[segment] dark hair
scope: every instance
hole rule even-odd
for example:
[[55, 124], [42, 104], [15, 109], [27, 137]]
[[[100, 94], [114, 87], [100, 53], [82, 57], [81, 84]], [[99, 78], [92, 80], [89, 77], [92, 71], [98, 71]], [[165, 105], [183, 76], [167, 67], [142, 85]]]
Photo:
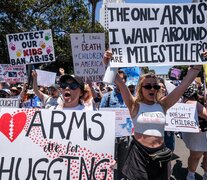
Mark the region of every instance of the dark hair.
[[127, 80], [127, 76], [123, 70], [118, 70], [118, 74], [123, 74], [123, 77], [126, 82]]
[[183, 95], [183, 96], [187, 98], [192, 98], [193, 96], [196, 100], [198, 97], [198, 89], [196, 84], [192, 83], [186, 90]]

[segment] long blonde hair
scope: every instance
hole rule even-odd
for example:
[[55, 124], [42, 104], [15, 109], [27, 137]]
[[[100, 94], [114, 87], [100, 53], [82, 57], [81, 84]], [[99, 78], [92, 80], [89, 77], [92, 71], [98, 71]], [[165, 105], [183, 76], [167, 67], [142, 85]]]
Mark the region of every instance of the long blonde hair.
[[154, 73], [150, 72], [149, 73], [143, 74], [139, 79], [136, 90], [136, 103], [144, 102], [143, 101], [142, 87], [143, 81], [147, 78], [152, 78], [156, 79], [156, 82], [158, 78], [157, 77]]

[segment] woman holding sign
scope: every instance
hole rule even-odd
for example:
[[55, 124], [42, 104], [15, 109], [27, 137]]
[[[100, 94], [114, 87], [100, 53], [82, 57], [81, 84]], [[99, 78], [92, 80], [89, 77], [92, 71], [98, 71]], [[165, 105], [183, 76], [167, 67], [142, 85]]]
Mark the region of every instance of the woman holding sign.
[[[190, 154], [188, 158], [188, 171], [187, 180], [195, 180], [195, 173], [199, 162], [202, 156], [203, 156], [202, 165], [202, 167], [204, 170], [203, 180], [207, 180], [207, 134], [206, 132], [194, 133], [190, 133], [184, 132], [186, 133], [182, 133], [182, 136], [187, 148], [189, 149], [190, 153]], [[207, 112], [206, 107], [201, 104], [198, 100], [198, 89], [196, 84], [192, 83], [187, 89], [183, 95], [184, 99], [183, 101], [186, 103], [191, 104], [196, 104], [197, 111], [198, 115], [198, 119], [199, 121], [203, 120], [207, 120]]]
[[[164, 135], [165, 115], [166, 111], [176, 103], [183, 94], [187, 88], [199, 73], [202, 67], [201, 64], [193, 67], [189, 70], [187, 75], [178, 87], [173, 90], [170, 94], [159, 100], [157, 100], [157, 94], [160, 87], [158, 84], [157, 77], [152, 73], [145, 74], [140, 77], [137, 87], [136, 92], [136, 97], [132, 96], [129, 90], [117, 73], [115, 81], [121, 92], [123, 99], [129, 110], [134, 126], [134, 138], [131, 144], [128, 156], [123, 167], [122, 172], [128, 179], [133, 180], [168, 180], [168, 167], [167, 165], [171, 158], [172, 152], [165, 146], [164, 139]], [[106, 51], [104, 55], [104, 61], [106, 65], [112, 57], [112, 51]]]

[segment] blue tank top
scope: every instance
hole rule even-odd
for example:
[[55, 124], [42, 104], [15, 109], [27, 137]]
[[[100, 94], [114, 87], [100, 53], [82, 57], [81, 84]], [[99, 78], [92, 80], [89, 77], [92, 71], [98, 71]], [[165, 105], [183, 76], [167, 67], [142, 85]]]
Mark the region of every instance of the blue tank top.
[[132, 119], [134, 126], [134, 132], [140, 133], [146, 135], [163, 137], [164, 135], [165, 118], [165, 114], [163, 109], [160, 104], [156, 103], [152, 104], [154, 105], [149, 105], [142, 103], [140, 103], [139, 111], [135, 118]]

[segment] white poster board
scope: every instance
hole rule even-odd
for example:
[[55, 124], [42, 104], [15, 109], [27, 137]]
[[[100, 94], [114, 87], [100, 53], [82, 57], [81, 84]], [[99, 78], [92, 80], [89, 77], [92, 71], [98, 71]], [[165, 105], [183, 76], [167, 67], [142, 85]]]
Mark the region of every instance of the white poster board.
[[[90, 180], [99, 179], [113, 179], [113, 170], [109, 167], [114, 158], [114, 144], [115, 115], [113, 112], [79, 111], [52, 111], [48, 110], [20, 109], [1, 108], [0, 111], [0, 137], [1, 141], [0, 146], [1, 151], [0, 156], [0, 165], [1, 163], [0, 175], [1, 179], [16, 179], [18, 175], [19, 179], [26, 179], [30, 180], [37, 179], [57, 179], [61, 180], [72, 179], [86, 179]], [[11, 130], [10, 124], [14, 125]], [[10, 171], [2, 171], [6, 169]]]
[[27, 81], [27, 78], [26, 69], [25, 65], [18, 65], [4, 64], [0, 64], [0, 82], [7, 82], [11, 84], [19, 82], [23, 83]]
[[196, 108], [196, 104], [177, 103], [167, 111], [166, 116], [166, 121], [165, 130], [167, 131], [186, 132], [199, 132], [199, 128], [198, 117]]
[[205, 59], [201, 54], [207, 47], [207, 2], [201, 3], [177, 4], [151, 4], [129, 3], [108, 3], [107, 7], [109, 32], [109, 46], [113, 53], [113, 57], [111, 61], [111, 67], [156, 66], [169, 66], [180, 65], [203, 64], [207, 62], [207, 58]]
[[129, 136], [133, 135], [134, 129], [133, 123], [130, 116], [129, 111], [127, 108], [100, 108], [101, 111], [110, 111], [115, 112], [115, 136], [118, 137]]
[[42, 86], [47, 87], [52, 86], [50, 85], [55, 84], [56, 77], [56, 73], [47, 71], [41, 70], [36, 69], [35, 71], [37, 72], [37, 84]]
[[0, 98], [0, 108], [4, 107], [19, 108], [20, 100], [17, 98]]
[[81, 34], [72, 34], [70, 35], [71, 39], [71, 44], [73, 57], [74, 73], [79, 76], [81, 76], [92, 81], [99, 82], [97, 81], [102, 81], [104, 74], [105, 70], [105, 66], [102, 61], [105, 49], [105, 34], [103, 33], [87, 33]]
[[13, 34], [10, 34], [6, 35], [9, 53], [10, 59], [10, 63], [13, 65], [31, 64], [42, 63], [47, 63], [54, 62], [55, 60], [54, 47], [53, 45], [52, 34], [51, 30], [40, 30], [42, 31], [25, 32]]

